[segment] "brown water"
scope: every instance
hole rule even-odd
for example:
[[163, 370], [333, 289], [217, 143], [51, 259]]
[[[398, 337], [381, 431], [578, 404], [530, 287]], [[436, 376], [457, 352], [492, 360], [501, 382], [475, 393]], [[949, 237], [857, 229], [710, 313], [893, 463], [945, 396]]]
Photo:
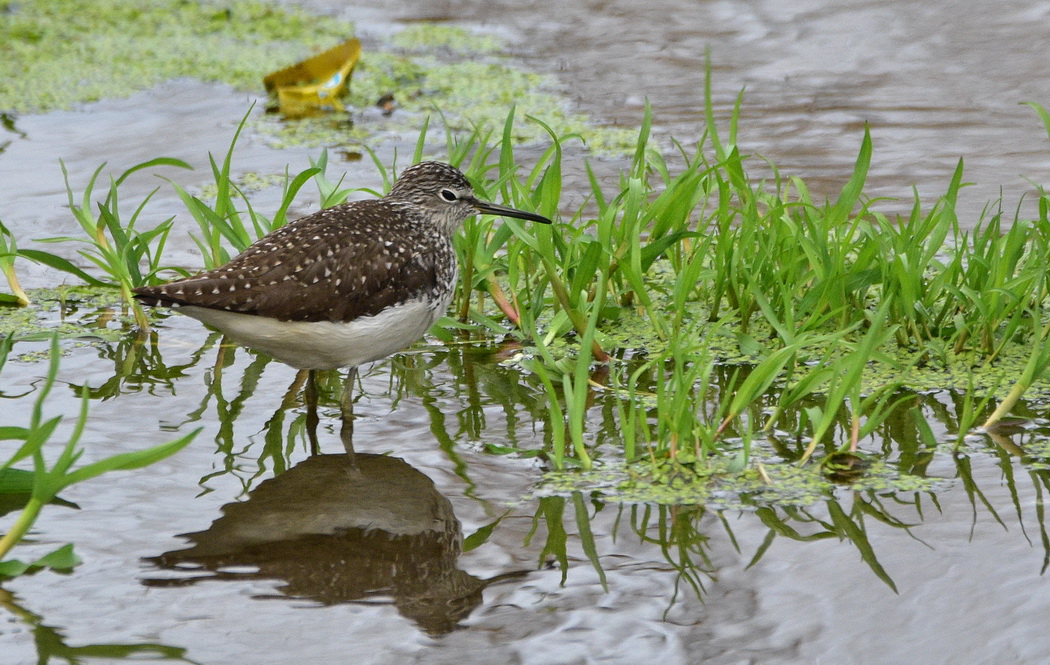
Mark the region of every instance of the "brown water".
[[[1041, 663], [1048, 659], [1047, 537], [1041, 517], [1048, 473], [1022, 452], [1046, 441], [1046, 407], [1030, 406], [1035, 425], [1002, 443], [977, 438], [965, 456], [922, 450], [903, 424], [891, 439], [865, 442], [912, 473], [947, 479], [935, 494], [888, 496], [842, 490], [809, 508], [720, 511], [698, 507], [617, 506], [584, 495], [527, 500], [545, 468], [539, 459], [491, 453], [494, 447], [539, 448], [546, 428], [542, 392], [531, 379], [485, 355], [438, 347], [378, 364], [362, 378], [354, 440], [367, 461], [353, 474], [342, 467], [333, 384], [325, 394], [321, 459], [306, 455], [295, 371], [241, 351], [221, 358], [199, 323], [172, 316], [145, 350], [127, 342], [70, 350], [48, 409], [67, 416], [56, 439], [69, 434], [77, 408], [76, 385], [98, 386], [84, 440], [89, 459], [155, 444], [202, 425], [201, 437], [180, 455], [142, 471], [104, 477], [61, 493], [81, 509], [47, 507], [22, 558], [72, 540], [85, 562], [70, 576], [43, 573], [4, 584], [0, 662], [17, 664], [95, 654], [90, 663], [149, 657], [165, 662], [558, 663]], [[453, 2], [314, 5], [356, 17], [365, 39], [411, 19], [450, 20], [500, 31], [515, 41], [525, 65], [558, 74], [583, 108], [611, 122], [634, 126], [648, 96], [663, 134], [692, 140], [700, 125], [704, 49], [713, 51], [716, 97], [725, 105], [746, 85], [740, 142], [829, 194], [846, 181], [867, 121], [876, 143], [869, 193], [906, 198], [913, 183], [925, 197], [942, 193], [960, 155], [973, 182], [961, 210], [972, 219], [1003, 186], [1009, 210], [1029, 187], [1018, 175], [1046, 183], [1050, 159], [1046, 133], [1022, 100], [1050, 104], [1050, 64], [1042, 52], [1050, 3], [730, 2]], [[221, 87], [178, 80], [124, 100], [99, 102], [78, 111], [22, 117], [0, 136], [0, 217], [23, 238], [70, 232], [58, 156], [80, 184], [102, 160], [122, 166], [165, 153], [204, 167], [206, 152], [222, 154], [249, 99]], [[23, 422], [45, 369], [40, 363], [11, 362], [0, 383], [2, 425]], [[305, 168], [310, 150], [274, 151], [248, 136], [237, 152], [238, 163], [262, 172]], [[923, 405], [940, 441], [952, 441], [952, 396], [932, 395]], [[192, 243], [176, 231], [171, 262], [193, 266]], [[23, 263], [27, 286], [52, 285], [62, 277]], [[179, 212], [179, 203], [162, 191], [150, 213], [160, 219]], [[590, 431], [610, 431], [605, 409], [595, 408]], [[134, 182], [129, 200], [157, 185], [144, 177]], [[362, 167], [348, 181], [364, 185], [375, 176]], [[16, 353], [42, 349], [42, 343], [19, 342]]]

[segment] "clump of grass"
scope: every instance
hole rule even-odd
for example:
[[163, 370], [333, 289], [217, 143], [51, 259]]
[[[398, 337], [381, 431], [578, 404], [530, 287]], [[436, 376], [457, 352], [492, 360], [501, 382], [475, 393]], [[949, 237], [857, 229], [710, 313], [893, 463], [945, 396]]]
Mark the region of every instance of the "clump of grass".
[[[853, 171], [835, 200], [817, 204], [797, 177], [752, 183], [737, 145], [738, 98], [726, 134], [718, 125], [708, 96], [706, 137], [690, 150], [678, 145], [674, 162], [650, 144], [651, 112], [646, 108], [631, 163], [617, 183], [601, 183], [590, 169], [590, 199], [574, 212], [561, 210], [563, 146], [579, 137], [560, 134], [537, 118], [526, 118], [549, 135], [549, 148], [527, 169], [515, 159], [517, 112], [512, 106], [498, 135], [486, 124], [458, 134], [445, 122], [445, 159], [465, 172], [480, 195], [557, 219], [552, 228], [484, 217], [468, 221], [455, 242], [463, 270], [452, 319], [443, 319], [436, 332], [446, 340], [467, 326], [516, 337], [536, 353], [529, 363], [550, 399], [553, 421], [551, 451], [555, 466], [591, 463], [595, 452], [584, 428], [594, 386], [589, 374], [595, 364], [608, 364], [614, 391], [626, 401], [619, 409], [627, 458], [676, 458], [685, 449], [698, 458], [719, 452], [728, 433], [739, 435], [738, 466], [748, 463], [752, 439], [786, 426], [807, 440], [793, 456], [804, 462], [823, 444], [829, 451], [853, 450], [899, 406], [896, 389], [909, 387], [917, 374], [962, 358], [970, 367], [999, 368], [1022, 353], [1030, 368], [1006, 380], [966, 378], [966, 384], [985, 395], [1003, 384], [1014, 400], [1045, 378], [1048, 280], [1045, 267], [1050, 261], [1050, 198], [1043, 192], [1038, 220], [1015, 219], [1006, 231], [1000, 212], [966, 232], [954, 212], [962, 178], [961, 161], [943, 197], [927, 212], [917, 198], [910, 215], [892, 220], [874, 210], [862, 193], [874, 149], [866, 130]], [[282, 203], [271, 218], [256, 210], [230, 178], [239, 127], [221, 164], [211, 159], [216, 195], [212, 205], [172, 182], [199, 227], [198, 244], [210, 268], [286, 221], [286, 212], [299, 190], [312, 178], [326, 206], [344, 201], [350, 191], [327, 179], [327, 154], [295, 176], [285, 175]], [[156, 279], [165, 229], [145, 239], [130, 232], [141, 205], [121, 236], [116, 191], [123, 177], [114, 182], [97, 220], [87, 214], [88, 196], [74, 208], [95, 249], [85, 255], [120, 284]], [[713, 391], [712, 373], [729, 362], [741, 365], [730, 395]], [[650, 355], [645, 371], [627, 370], [614, 353], [642, 350]], [[614, 330], [628, 320], [646, 329], [644, 344], [616, 336]], [[425, 122], [411, 159], [418, 162], [431, 147]], [[387, 192], [395, 172], [371, 153]]]
[[[89, 284], [99, 286], [113, 286], [120, 289], [124, 302], [132, 308], [138, 325], [146, 331], [149, 326], [145, 314], [134, 299], [132, 291], [135, 287], [154, 282], [157, 274], [164, 268], [161, 264], [163, 249], [174, 218], [170, 218], [150, 230], [142, 231], [135, 228], [138, 219], [157, 189], [153, 190], [138, 206], [126, 222], [122, 221], [119, 203], [119, 186], [131, 175], [141, 170], [161, 166], [168, 166], [190, 169], [189, 165], [179, 159], [161, 157], [132, 166], [111, 182], [106, 199], [96, 204], [92, 199], [95, 184], [105, 164], [100, 165], [94, 172], [86, 186], [80, 202], [76, 201], [63, 163], [69, 207], [86, 237], [67, 236], [42, 239], [52, 243], [70, 242], [85, 244], [89, 247], [78, 252], [103, 272], [107, 277], [100, 279], [88, 274], [62, 256], [38, 250], [22, 250], [18, 254], [81, 278]], [[94, 208], [97, 204], [97, 216]]]
[[[208, 153], [215, 184], [214, 204], [210, 204], [191, 194], [177, 182], [167, 178], [198, 225], [200, 235], [192, 236], [204, 259], [204, 268], [210, 270], [224, 264], [261, 237], [284, 225], [287, 221], [287, 212], [301, 188], [315, 176], [323, 174], [326, 155], [322, 156], [322, 167], [314, 166], [299, 173], [293, 178], [286, 172], [283, 179], [282, 203], [271, 217], [266, 216], [252, 206], [246, 193], [239, 188], [231, 176], [233, 156], [237, 141], [251, 112], [250, 108], [238, 125], [221, 165]], [[245, 211], [238, 210], [238, 200], [244, 205]], [[323, 200], [331, 204], [331, 194]]]
[[[961, 162], [943, 198], [926, 214], [917, 200], [910, 216], [892, 221], [873, 211], [862, 193], [873, 149], [866, 131], [853, 173], [835, 202], [815, 205], [801, 181], [752, 184], [735, 147], [735, 114], [727, 143], [722, 144], [708, 104], [708, 137], [716, 161], [708, 162], [702, 145], [691, 156], [683, 151], [681, 173], [673, 176], [662, 157], [644, 149], [647, 123], [643, 123], [634, 164], [611, 196], [594, 186], [595, 218], [565, 232], [574, 258], [558, 266], [562, 274], [578, 277], [589, 259], [599, 266], [570, 292], [602, 293], [602, 301], [621, 304], [598, 322], [610, 325], [630, 307], [642, 313], [665, 348], [651, 364], [671, 370], [656, 381], [655, 415], [644, 415], [651, 396], [637, 384], [639, 371], [620, 379], [627, 403], [620, 411], [626, 451], [635, 456], [639, 436], [653, 445], [648, 452], [677, 458], [683, 436], [691, 436], [696, 454], [704, 452], [700, 442], [715, 438], [773, 388], [779, 395], [777, 407], [760, 430], [767, 432], [784, 422], [784, 413], [819, 395], [822, 403], [803, 407], [804, 418], [792, 425], [809, 429], [809, 439], [798, 458], [803, 462], [843, 424], [843, 443], [831, 448], [853, 451], [905, 402], [897, 393], [922, 366], [944, 361], [947, 352], [965, 355], [971, 365], [992, 367], [1009, 348], [1012, 355], [1034, 345], [1024, 370], [1009, 380], [1012, 390], [988, 424], [1008, 412], [1018, 398], [1045, 376], [1047, 320], [1040, 313], [1048, 294], [1045, 266], [1050, 258], [1050, 229], [1043, 220], [1016, 219], [1004, 230], [999, 212], [970, 232], [963, 231], [955, 214], [955, 201], [963, 179]], [[769, 353], [752, 357], [755, 365], [731, 397], [705, 395], [716, 362], [704, 362], [711, 350], [695, 343], [727, 322], [734, 329], [742, 352], [773, 344]], [[694, 417], [702, 401], [724, 410], [717, 430]], [[708, 315], [711, 324], [691, 331], [683, 325], [689, 312]], [[565, 398], [566, 420], [583, 420], [572, 410], [588, 408], [582, 400]], [[746, 461], [752, 426], [745, 419], [742, 458]], [[804, 367], [793, 356], [815, 353], [821, 360]], [[978, 389], [994, 391], [1002, 381], [996, 378]], [[653, 265], [658, 262], [666, 272], [654, 281]], [[591, 230], [590, 238], [576, 235], [580, 227]], [[886, 378], [875, 379], [876, 367]]]

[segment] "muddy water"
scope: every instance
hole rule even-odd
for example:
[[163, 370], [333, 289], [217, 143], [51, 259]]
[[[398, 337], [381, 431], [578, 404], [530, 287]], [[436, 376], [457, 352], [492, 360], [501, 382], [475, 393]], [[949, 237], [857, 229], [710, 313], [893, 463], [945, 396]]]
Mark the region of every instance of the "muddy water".
[[[976, 440], [965, 455], [918, 452], [902, 441], [866, 441], [918, 474], [947, 479], [937, 492], [894, 497], [843, 489], [808, 508], [720, 511], [700, 507], [620, 506], [586, 495], [527, 500], [545, 466], [535, 457], [493, 454], [501, 448], [539, 449], [546, 429], [539, 387], [482, 353], [436, 348], [377, 365], [363, 377], [354, 438], [365, 463], [348, 473], [340, 453], [334, 383], [325, 392], [321, 459], [307, 456], [296, 372], [243, 351], [220, 353], [198, 323], [173, 316], [147, 348], [125, 342], [70, 350], [48, 408], [67, 417], [56, 439], [71, 431], [80, 383], [115, 388], [92, 399], [85, 461], [155, 443], [203, 426], [199, 440], [176, 457], [139, 472], [107, 476], [61, 493], [80, 508], [48, 507], [22, 557], [72, 541], [85, 562], [70, 576], [42, 573], [4, 584], [0, 663], [94, 656], [94, 663], [148, 657], [165, 662], [562, 663], [608, 662], [733, 663], [1040, 663], [1048, 651], [1047, 537], [1041, 516], [1047, 476], [1019, 453], [1045, 442], [1045, 427], [1019, 432], [1003, 444]], [[1002, 185], [1010, 208], [1027, 187], [1019, 173], [1045, 183], [1049, 162], [1045, 132], [1021, 100], [1049, 103], [1047, 61], [1039, 52], [1050, 3], [657, 2], [532, 2], [374, 3], [368, 8], [337, 6], [360, 19], [365, 38], [411, 19], [453, 20], [495, 29], [515, 40], [527, 66], [557, 73], [585, 109], [611, 122], [634, 125], [648, 96], [663, 134], [695, 139], [699, 122], [704, 48], [713, 50], [716, 96], [724, 106], [746, 85], [741, 143], [830, 193], [846, 180], [866, 121], [876, 142], [870, 194], [905, 197], [914, 183], [925, 196], [941, 192], [961, 155], [974, 182], [964, 208], [972, 218]], [[205, 153], [221, 154], [250, 99], [221, 87], [177, 80], [126, 100], [100, 102], [80, 111], [19, 118], [0, 138], [0, 217], [23, 238], [69, 232], [58, 157], [64, 158], [76, 183], [102, 161], [123, 165], [165, 153], [206, 168]], [[11, 362], [1, 378], [3, 424], [22, 424], [45, 370], [40, 363]], [[275, 151], [247, 136], [237, 153], [245, 169], [268, 172], [305, 167], [311, 151]], [[952, 440], [949, 396], [931, 396], [924, 407], [940, 441]], [[192, 243], [175, 233], [171, 261], [193, 265]], [[53, 285], [60, 277], [26, 266], [28, 286]], [[150, 213], [164, 219], [180, 207], [163, 191]], [[134, 182], [129, 199], [156, 186], [146, 177]], [[364, 167], [348, 180], [374, 185]], [[593, 431], [609, 427], [595, 408]], [[44, 346], [20, 341], [18, 354]]]

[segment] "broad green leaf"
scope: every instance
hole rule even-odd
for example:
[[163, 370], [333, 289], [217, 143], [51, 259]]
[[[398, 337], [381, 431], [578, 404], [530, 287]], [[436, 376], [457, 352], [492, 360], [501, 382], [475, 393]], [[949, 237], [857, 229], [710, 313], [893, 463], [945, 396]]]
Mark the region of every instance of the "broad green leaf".
[[504, 513], [504, 515], [494, 521], [479, 528], [473, 533], [465, 538], [463, 542], [463, 552], [467, 552], [472, 550], [487, 542], [496, 527], [508, 513]]
[[34, 473], [30, 471], [20, 469], [2, 468], [0, 471], [0, 493], [31, 493], [34, 485]]
[[26, 440], [28, 437], [29, 430], [23, 427], [9, 426], [0, 426], [0, 440]]
[[28, 563], [13, 559], [0, 562], [0, 577], [16, 577], [20, 575], [33, 573], [45, 568], [49, 568], [61, 572], [68, 572], [81, 563], [81, 559], [74, 553], [72, 544], [67, 544], [47, 554], [32, 562]]

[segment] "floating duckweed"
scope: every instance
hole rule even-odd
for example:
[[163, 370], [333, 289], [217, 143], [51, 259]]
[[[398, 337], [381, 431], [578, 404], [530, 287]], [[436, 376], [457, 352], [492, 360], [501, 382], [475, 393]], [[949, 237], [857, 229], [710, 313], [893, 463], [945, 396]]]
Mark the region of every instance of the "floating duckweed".
[[[435, 122], [441, 118], [453, 131], [470, 131], [476, 128], [500, 129], [505, 122], [508, 108], [515, 105], [519, 117], [538, 116], [559, 136], [578, 135], [593, 153], [627, 153], [637, 142], [637, 130], [599, 127], [585, 114], [569, 112], [569, 101], [561, 94], [555, 78], [517, 69], [500, 60], [487, 61], [459, 60], [447, 63], [430, 56], [414, 56], [372, 51], [364, 54], [354, 73], [349, 96], [352, 124], [344, 117], [311, 117], [286, 121], [263, 118], [258, 121], [257, 130], [270, 138], [275, 146], [304, 145], [312, 146], [355, 145], [388, 137], [398, 139], [415, 138], [425, 116], [432, 115]], [[514, 126], [516, 140], [523, 143], [546, 140], [546, 131], [536, 122], [518, 122]], [[386, 96], [393, 96], [398, 110], [388, 116], [365, 112]]]
[[106, 98], [121, 97], [179, 76], [226, 83], [241, 89], [262, 89], [262, 76], [343, 40], [353, 32], [351, 24], [328, 17], [317, 16], [297, 9], [251, 0], [235, 0], [223, 3], [156, 0], [146, 3], [106, 0], [88, 3], [75, 0], [24, 0], [7, 7], [4, 21], [0, 21], [0, 40], [6, 51], [0, 62], [0, 109], [18, 112], [42, 112]]
[[[236, 0], [225, 4], [156, 0], [147, 4], [108, 0], [87, 4], [73, 0], [28, 0], [10, 5], [0, 28], [0, 42], [5, 45], [5, 57], [0, 60], [0, 109], [22, 113], [66, 109], [80, 103], [125, 96], [173, 78], [184, 77], [229, 84], [239, 89], [262, 91], [262, 77], [343, 40], [353, 33], [352, 24], [300, 10], [251, 0]], [[418, 23], [392, 37], [388, 48], [399, 53], [368, 50], [355, 70], [349, 100], [359, 116], [385, 95], [393, 95], [399, 110], [387, 119], [373, 113], [356, 127], [324, 117], [279, 123], [260, 119], [259, 128], [279, 145], [360, 145], [364, 140], [416, 134], [422, 117], [438, 108], [453, 130], [502, 126], [508, 107], [516, 104], [521, 116], [538, 115], [559, 135], [578, 134], [591, 150], [600, 153], [623, 153], [632, 149], [638, 136], [634, 130], [596, 127], [587, 115], [569, 111], [569, 102], [554, 78], [517, 69], [495, 55], [506, 47], [496, 35], [479, 35], [459, 27]], [[536, 123], [518, 123], [519, 141], [543, 140], [546, 132]], [[485, 60], [459, 58], [447, 63], [421, 53], [435, 52], [485, 54]]]
[[1039, 471], [1050, 470], [1050, 437], [1043, 435], [1038, 436], [1034, 436], [1023, 445], [1023, 450], [1024, 456], [1022, 460], [1024, 467], [1032, 471]]
[[114, 342], [123, 339], [134, 325], [134, 318], [120, 311], [121, 297], [117, 288], [74, 286], [74, 287], [29, 289], [30, 305], [23, 307], [0, 307], [0, 337], [14, 334], [19, 338], [46, 337], [56, 330], [62, 339], [92, 339]]
[[[231, 180], [241, 192], [248, 193], [260, 191], [273, 187], [282, 186], [286, 180], [286, 175], [282, 173], [273, 173], [243, 172], [231, 177]], [[218, 193], [218, 186], [214, 183], [208, 183], [201, 187], [199, 197], [205, 199], [214, 199]], [[237, 191], [231, 195], [238, 196]]]
[[407, 27], [395, 34], [391, 39], [391, 45], [404, 50], [414, 52], [431, 50], [438, 48], [457, 53], [496, 53], [505, 49], [504, 41], [494, 35], [477, 32], [462, 27], [433, 23], [418, 23]]
[[[588, 472], [562, 472], [548, 473], [536, 491], [536, 496], [565, 495], [580, 491], [599, 494], [604, 500], [625, 503], [652, 503], [706, 506], [713, 509], [750, 509], [766, 505], [789, 506], [807, 506], [830, 497], [843, 485], [830, 481], [817, 465], [802, 466], [768, 459], [764, 461], [762, 474], [755, 466], [738, 473], [730, 470], [731, 461], [725, 457], [694, 462], [659, 461], [654, 465], [648, 461], [629, 465], [607, 463]], [[901, 473], [886, 461], [876, 460], [854, 481], [848, 485], [850, 491], [869, 492], [880, 494], [903, 492], [930, 492], [943, 489], [948, 480], [936, 478], [925, 478]]]

